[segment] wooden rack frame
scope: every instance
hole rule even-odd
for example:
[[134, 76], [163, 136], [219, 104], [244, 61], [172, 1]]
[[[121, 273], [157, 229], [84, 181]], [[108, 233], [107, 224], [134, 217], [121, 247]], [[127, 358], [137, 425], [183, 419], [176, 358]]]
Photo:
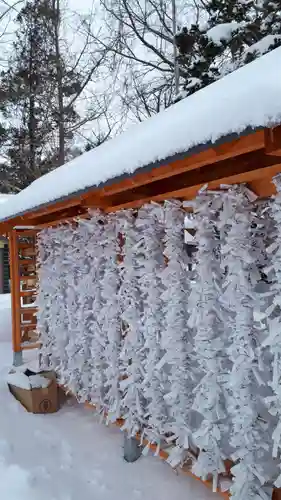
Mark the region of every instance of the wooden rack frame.
[[9, 232], [10, 267], [11, 285], [12, 315], [12, 340], [14, 355], [14, 363], [16, 366], [22, 364], [22, 350], [29, 349], [40, 347], [37, 341], [36, 324], [36, 315], [37, 309], [34, 303], [36, 296], [37, 279], [36, 268], [36, 250], [35, 246], [37, 230], [19, 230], [15, 229]]

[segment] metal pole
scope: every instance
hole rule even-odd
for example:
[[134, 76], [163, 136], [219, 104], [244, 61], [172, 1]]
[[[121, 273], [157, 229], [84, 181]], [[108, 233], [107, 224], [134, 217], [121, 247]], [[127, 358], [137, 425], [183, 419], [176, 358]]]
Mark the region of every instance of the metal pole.
[[124, 433], [124, 458], [126, 462], [132, 463], [139, 459], [142, 454], [142, 448], [139, 443], [135, 437], [129, 437], [127, 433], [125, 431]]
[[176, 0], [172, 0], [172, 9], [173, 29], [173, 42], [174, 62], [174, 68], [175, 88], [175, 95], [177, 96], [179, 92], [179, 67], [178, 60], [177, 56], [178, 54], [175, 37], [177, 30], [177, 15], [176, 4]]

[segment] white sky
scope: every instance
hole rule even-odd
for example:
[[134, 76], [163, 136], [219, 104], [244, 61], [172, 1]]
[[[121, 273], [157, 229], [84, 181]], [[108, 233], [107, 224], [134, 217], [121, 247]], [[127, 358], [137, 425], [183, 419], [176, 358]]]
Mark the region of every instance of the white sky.
[[76, 10], [79, 8], [79, 10], [86, 10], [92, 6], [93, 0], [68, 0], [68, 2], [70, 6], [71, 9]]

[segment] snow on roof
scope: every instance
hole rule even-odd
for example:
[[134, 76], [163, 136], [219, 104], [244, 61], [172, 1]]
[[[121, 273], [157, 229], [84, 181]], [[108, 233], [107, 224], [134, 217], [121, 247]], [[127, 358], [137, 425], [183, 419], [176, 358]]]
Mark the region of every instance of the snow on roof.
[[0, 204], [5, 203], [10, 200], [11, 200], [12, 197], [16, 195], [10, 194], [4, 194], [0, 193]]
[[232, 134], [241, 134], [251, 128], [266, 127], [281, 124], [281, 48], [278, 48], [188, 97], [142, 123], [135, 125], [121, 135], [82, 155], [36, 180], [32, 184], [15, 196], [1, 207], [0, 220], [4, 220], [79, 192], [83, 192], [92, 187], [99, 186], [107, 182], [113, 182], [116, 177], [123, 175], [130, 175], [142, 167], [151, 168], [155, 162], [160, 162], [178, 153], [186, 153], [197, 146], [213, 143]]

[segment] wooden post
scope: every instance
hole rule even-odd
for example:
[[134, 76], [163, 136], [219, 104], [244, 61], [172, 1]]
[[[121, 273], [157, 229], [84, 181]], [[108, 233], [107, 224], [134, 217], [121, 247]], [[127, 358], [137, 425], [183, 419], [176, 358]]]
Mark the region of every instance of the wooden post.
[[272, 500], [281, 500], [281, 489], [279, 488], [275, 488], [273, 491]]
[[21, 342], [20, 321], [20, 287], [19, 264], [18, 243], [16, 230], [12, 230], [9, 234], [10, 267], [11, 287], [11, 294], [12, 316], [12, 335], [13, 359], [13, 363], [16, 367], [23, 363], [22, 356]]

